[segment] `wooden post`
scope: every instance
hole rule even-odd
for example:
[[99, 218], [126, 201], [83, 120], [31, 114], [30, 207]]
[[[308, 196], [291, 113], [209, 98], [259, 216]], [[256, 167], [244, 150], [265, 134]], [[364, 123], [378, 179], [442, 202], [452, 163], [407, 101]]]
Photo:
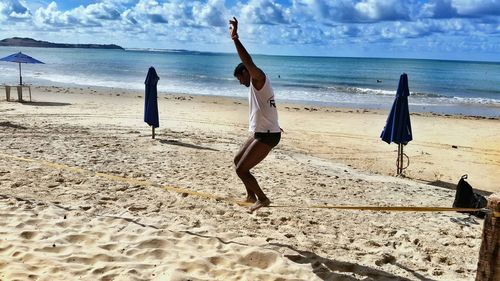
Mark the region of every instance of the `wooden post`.
[[22, 85], [18, 86], [17, 87], [18, 97], [18, 101], [21, 102], [23, 101], [23, 92], [22, 94], [23, 89]]
[[500, 205], [500, 193], [496, 193], [488, 197], [488, 203], [487, 207], [492, 211], [486, 215], [483, 228], [482, 239], [477, 270], [476, 281], [496, 281], [500, 280]]
[[21, 68], [21, 63], [19, 63], [19, 70], [20, 80], [20, 84], [18, 85], [22, 85], [24, 83], [22, 83]]
[[403, 148], [404, 148], [403, 144], [400, 143], [399, 145], [400, 147], [400, 155], [399, 170], [398, 174], [401, 175], [403, 170], [403, 154], [404, 156]]
[[5, 85], [6, 95], [6, 100], [9, 101], [10, 101], [10, 94], [11, 86]]
[[397, 176], [401, 175], [402, 173], [403, 167], [403, 144], [399, 143], [401, 144], [398, 144], [398, 148], [397, 165]]

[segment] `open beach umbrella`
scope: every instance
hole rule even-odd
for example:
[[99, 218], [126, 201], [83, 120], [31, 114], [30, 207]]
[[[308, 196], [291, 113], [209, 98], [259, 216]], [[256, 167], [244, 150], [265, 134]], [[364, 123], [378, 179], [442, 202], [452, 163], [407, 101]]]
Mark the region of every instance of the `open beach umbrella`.
[[[400, 77], [399, 83], [395, 99], [390, 112], [385, 126], [381, 134], [381, 139], [389, 144], [392, 142], [398, 144], [397, 172], [397, 176], [401, 174], [403, 170], [407, 168], [409, 164], [409, 158], [403, 153], [403, 148], [408, 142], [412, 140], [412, 134], [408, 103], [409, 90], [407, 74], [403, 73]], [[403, 155], [408, 158], [408, 165], [403, 168]]]
[[13, 54], [3, 58], [0, 58], [0, 61], [13, 62], [15, 62], [19, 64], [19, 71], [20, 85], [22, 85], [21, 64], [22, 63], [42, 64], [44, 64], [44, 63], [40, 61], [22, 53], [23, 52], [19, 52], [14, 54]]
[[148, 71], [147, 76], [145, 82], [145, 103], [144, 120], [148, 125], [152, 127], [152, 138], [155, 139], [155, 128], [159, 127], [158, 105], [157, 100], [157, 85], [159, 78], [154, 67], [150, 67]]

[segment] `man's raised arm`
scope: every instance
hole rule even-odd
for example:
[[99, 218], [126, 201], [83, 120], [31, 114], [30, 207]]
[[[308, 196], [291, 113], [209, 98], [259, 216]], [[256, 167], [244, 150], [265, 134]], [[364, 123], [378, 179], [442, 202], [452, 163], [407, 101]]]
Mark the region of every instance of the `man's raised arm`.
[[234, 16], [233, 19], [229, 21], [230, 25], [230, 32], [231, 38], [234, 43], [238, 54], [242, 62], [247, 69], [251, 77], [253, 85], [258, 89], [262, 88], [265, 82], [265, 76], [264, 72], [255, 65], [250, 55], [246, 50], [239, 39], [238, 32], [237, 34], [238, 22]]

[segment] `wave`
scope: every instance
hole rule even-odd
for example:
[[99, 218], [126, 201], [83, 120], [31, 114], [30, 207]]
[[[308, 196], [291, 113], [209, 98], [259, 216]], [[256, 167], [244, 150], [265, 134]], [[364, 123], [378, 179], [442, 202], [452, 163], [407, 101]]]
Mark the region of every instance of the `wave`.
[[456, 97], [451, 98], [456, 101], [458, 103], [467, 103], [480, 104], [491, 105], [500, 106], [500, 101], [499, 99], [481, 98], [472, 98]]
[[351, 94], [363, 94], [378, 95], [391, 96], [395, 95], [395, 91], [390, 90], [378, 89], [369, 88], [353, 87], [333, 86], [335, 87], [327, 87], [330, 89], [340, 92]]
[[290, 88], [295, 88], [312, 89], [326, 89], [326, 87], [316, 85], [306, 84], [288, 83], [273, 83], [273, 85], [277, 85]]
[[[368, 88], [349, 86], [342, 86], [338, 85], [332, 86], [323, 86], [307, 84], [286, 83], [282, 84], [277, 84], [284, 87], [292, 88], [313, 89], [326, 92], [331, 92], [334, 94], [338, 93], [349, 94], [372, 95], [394, 96], [396, 94], [396, 90], [390, 90], [380, 89]], [[409, 93], [413, 96], [424, 97], [447, 97], [442, 95], [430, 93], [416, 92]]]
[[410, 96], [418, 97], [422, 97], [439, 98], [453, 98], [448, 96], [436, 94], [434, 93], [416, 92], [410, 92]]
[[[280, 98], [303, 101], [357, 103], [391, 103], [397, 91], [364, 87], [342, 86], [321, 86], [309, 84], [279, 83], [273, 83], [275, 92]], [[199, 75], [188, 77], [178, 77], [174, 79], [170, 78], [162, 81], [158, 86], [158, 90], [167, 93], [181, 93], [206, 95], [245, 96], [247, 89], [241, 86], [231, 77], [224, 77], [213, 79], [205, 75]], [[80, 76], [33, 71], [29, 71], [26, 76], [38, 84], [46, 84], [46, 81], [71, 86], [79, 85], [142, 90], [144, 86], [144, 77], [132, 77], [108, 76]], [[443, 105], [474, 104], [500, 106], [500, 100], [492, 98], [446, 96], [435, 93], [421, 92], [411, 92], [409, 103], [421, 105], [439, 104]]]
[[38, 76], [37, 78], [43, 81], [48, 81], [58, 83], [65, 85], [73, 85], [90, 86], [107, 87], [112, 88], [135, 89], [144, 89], [144, 82], [142, 81], [133, 82], [129, 81], [108, 79], [104, 77], [95, 78], [86, 76], [86, 77], [72, 75], [56, 74], [46, 74], [42, 76]]

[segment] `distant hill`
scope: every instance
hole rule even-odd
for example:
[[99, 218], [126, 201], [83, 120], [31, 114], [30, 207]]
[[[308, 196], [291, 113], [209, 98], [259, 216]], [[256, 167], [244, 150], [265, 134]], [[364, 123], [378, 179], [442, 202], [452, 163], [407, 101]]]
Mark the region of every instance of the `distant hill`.
[[45, 41], [41, 41], [30, 38], [24, 38], [14, 37], [12, 38], [7, 38], [0, 41], [0, 46], [11, 46], [34, 47], [58, 48], [80, 48], [103, 49], [125, 49], [120, 46], [112, 44], [107, 45], [93, 44], [77, 44], [55, 43]]

